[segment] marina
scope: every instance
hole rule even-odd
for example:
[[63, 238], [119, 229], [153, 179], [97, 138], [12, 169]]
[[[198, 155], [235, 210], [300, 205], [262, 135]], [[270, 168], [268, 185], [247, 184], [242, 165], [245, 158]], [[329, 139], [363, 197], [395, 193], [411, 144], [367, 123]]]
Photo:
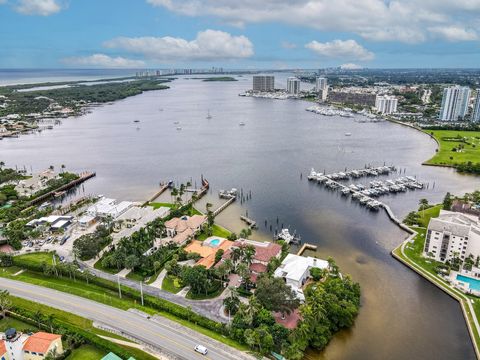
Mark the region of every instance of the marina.
[[381, 207], [386, 207], [382, 202], [373, 199], [385, 195], [407, 192], [409, 190], [421, 190], [426, 186], [414, 177], [410, 176], [406, 176], [384, 180], [373, 180], [366, 184], [357, 183], [353, 183], [345, 185], [338, 181], [357, 179], [361, 177], [371, 176], [388, 175], [397, 169], [393, 166], [382, 166], [380, 167], [367, 167], [364, 169], [353, 170], [329, 174], [325, 174], [315, 171], [313, 167], [308, 177], [308, 181], [314, 181], [328, 189], [335, 190], [339, 190], [342, 196], [347, 197], [351, 195], [351, 199], [357, 201], [362, 205], [373, 211], [377, 211]]

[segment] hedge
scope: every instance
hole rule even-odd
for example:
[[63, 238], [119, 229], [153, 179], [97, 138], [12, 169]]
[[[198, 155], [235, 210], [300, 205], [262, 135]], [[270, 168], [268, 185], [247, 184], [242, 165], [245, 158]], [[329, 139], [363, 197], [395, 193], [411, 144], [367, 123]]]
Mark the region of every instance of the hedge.
[[[81, 338], [82, 342], [74, 344], [74, 347], [78, 346], [84, 343], [88, 343], [106, 352], [113, 352], [122, 358], [128, 359], [134, 355], [116, 344], [102, 338], [94, 334], [73, 325], [54, 319], [52, 322], [52, 327], [56, 333], [73, 336]], [[37, 327], [39, 323], [32, 319], [36, 316], [31, 312], [23, 308], [13, 305], [12, 310], [8, 311], [9, 316], [13, 317]], [[47, 331], [51, 331], [50, 327], [40, 322], [40, 328], [41, 328]]]

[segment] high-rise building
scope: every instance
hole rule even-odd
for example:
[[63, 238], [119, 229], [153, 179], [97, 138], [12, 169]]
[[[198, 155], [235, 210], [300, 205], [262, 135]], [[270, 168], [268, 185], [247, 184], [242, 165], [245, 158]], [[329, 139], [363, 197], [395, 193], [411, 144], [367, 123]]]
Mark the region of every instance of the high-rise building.
[[387, 95], [377, 95], [376, 98], [375, 102], [375, 106], [376, 110], [382, 114], [391, 114], [397, 112], [398, 99], [396, 97]]
[[253, 91], [273, 91], [274, 89], [274, 76], [268, 75], [254, 75], [253, 78]]
[[480, 89], [476, 89], [476, 95], [475, 100], [474, 107], [471, 119], [472, 122], [480, 122]]
[[288, 93], [296, 95], [299, 94], [300, 90], [300, 81], [298, 78], [294, 77], [291, 77], [287, 78], [287, 91]]
[[318, 98], [321, 100], [325, 100], [327, 99], [328, 91], [327, 78], [323, 77], [317, 77], [316, 82], [316, 90], [318, 94]]
[[453, 86], [444, 89], [441, 108], [439, 118], [439, 120], [444, 121], [455, 121], [462, 120], [468, 112], [468, 107], [470, 96], [470, 89], [467, 87]]

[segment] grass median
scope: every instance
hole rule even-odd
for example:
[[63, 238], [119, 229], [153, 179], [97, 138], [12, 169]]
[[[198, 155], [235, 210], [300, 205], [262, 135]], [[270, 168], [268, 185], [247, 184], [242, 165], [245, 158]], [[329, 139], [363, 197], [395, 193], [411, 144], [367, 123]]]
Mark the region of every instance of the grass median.
[[10, 267], [0, 269], [0, 277], [11, 278], [9, 279], [20, 281], [53, 289], [92, 300], [101, 303], [124, 310], [134, 308], [150, 314], [157, 314], [170, 320], [174, 321], [232, 347], [244, 351], [248, 350], [245, 346], [214, 331], [210, 330], [164, 311], [160, 311], [150, 307], [140, 305], [140, 297], [136, 300], [124, 297], [120, 299], [117, 292], [97, 285], [78, 280], [76, 281], [67, 277], [50, 277], [43, 274], [27, 270], [16, 276], [14, 275], [21, 269], [17, 267]]

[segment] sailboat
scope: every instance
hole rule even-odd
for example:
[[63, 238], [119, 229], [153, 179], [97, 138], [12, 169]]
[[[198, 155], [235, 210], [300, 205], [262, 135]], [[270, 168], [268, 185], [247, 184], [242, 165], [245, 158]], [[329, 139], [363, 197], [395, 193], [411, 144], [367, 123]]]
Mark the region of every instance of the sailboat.
[[213, 118], [212, 117], [209, 110], [208, 109], [208, 113], [206, 118], [209, 119]]

